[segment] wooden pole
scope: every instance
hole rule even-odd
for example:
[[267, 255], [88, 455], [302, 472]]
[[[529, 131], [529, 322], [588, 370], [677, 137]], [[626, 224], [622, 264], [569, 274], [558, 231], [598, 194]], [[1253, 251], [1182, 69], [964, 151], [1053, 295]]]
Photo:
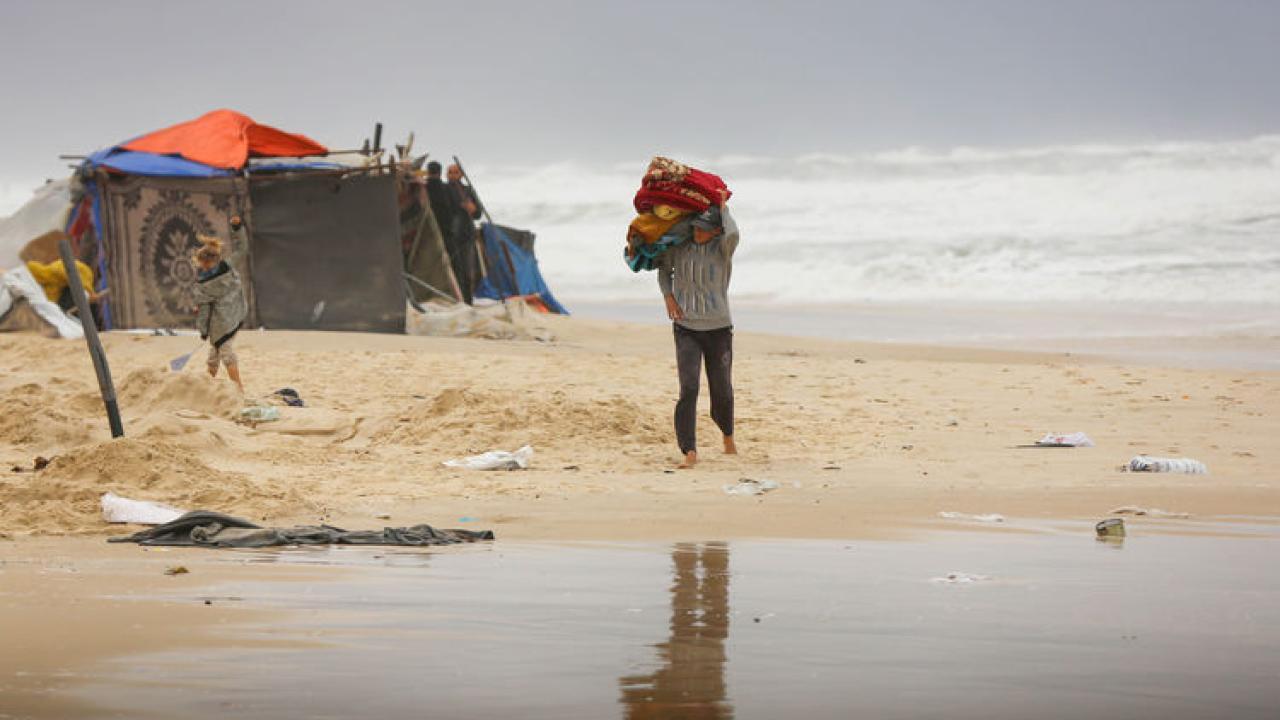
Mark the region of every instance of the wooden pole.
[[77, 307], [84, 336], [95, 370], [113, 438], [123, 437], [124, 431], [108, 363], [99, 338], [86, 293], [79, 275], [69, 241], [64, 237], [59, 243], [59, 251], [67, 275], [69, 288]]
[[473, 182], [466, 172], [461, 162], [455, 154], [452, 158], [454, 162], [458, 167], [462, 176], [466, 181], [471, 190], [472, 194], [480, 208], [482, 213], [489, 224], [494, 224], [490, 215], [486, 207], [479, 197]]

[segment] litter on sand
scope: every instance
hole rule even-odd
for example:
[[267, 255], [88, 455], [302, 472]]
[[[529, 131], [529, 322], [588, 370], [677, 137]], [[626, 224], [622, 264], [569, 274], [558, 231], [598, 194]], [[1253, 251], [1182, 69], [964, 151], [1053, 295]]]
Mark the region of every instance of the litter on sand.
[[259, 423], [275, 421], [280, 420], [280, 413], [277, 407], [260, 405], [254, 405], [242, 409], [239, 414], [237, 419], [240, 423], [252, 425]]
[[723, 486], [724, 493], [731, 495], [760, 495], [778, 488], [780, 484], [771, 480], [759, 480], [748, 478], [742, 478], [737, 484], [727, 484]]
[[1096, 537], [1103, 538], [1122, 538], [1126, 536], [1126, 532], [1123, 519], [1117, 518], [1111, 518], [1098, 522], [1095, 527]]
[[1067, 434], [1049, 433], [1032, 445], [1018, 446], [1021, 447], [1059, 448], [1066, 447], [1094, 447], [1095, 443], [1083, 432], [1076, 432]]
[[127, 536], [108, 538], [109, 543], [131, 542], [146, 546], [187, 546], [217, 548], [248, 548], [299, 545], [323, 545], [334, 544], [357, 545], [423, 546], [448, 545], [495, 539], [492, 531], [439, 530], [425, 524], [365, 531], [350, 531], [327, 525], [265, 528], [243, 519], [217, 512], [199, 510], [187, 513], [168, 523]]
[[943, 576], [932, 578], [930, 582], [941, 584], [969, 584], [991, 580], [992, 576], [952, 571]]
[[528, 468], [534, 452], [531, 446], [526, 445], [513, 452], [499, 451], [491, 451], [478, 455], [445, 461], [443, 465], [447, 467], [474, 470], [515, 470]]
[[1191, 517], [1191, 514], [1183, 512], [1175, 512], [1164, 510], [1157, 508], [1144, 508], [1136, 506], [1122, 506], [1110, 510], [1108, 514], [1117, 515], [1124, 515], [1145, 516], [1154, 518], [1187, 519]]
[[1155, 472], [1193, 474], [1208, 474], [1207, 468], [1202, 462], [1188, 458], [1165, 458], [1139, 455], [1131, 459], [1127, 466], [1128, 471], [1135, 472]]
[[988, 523], [1000, 523], [1005, 522], [1005, 517], [999, 514], [972, 514], [950, 511], [938, 512], [938, 516], [945, 519], [970, 521]]
[[103, 519], [109, 523], [122, 523], [152, 525], [158, 525], [170, 522], [183, 515], [187, 511], [178, 509], [162, 503], [129, 499], [107, 491], [100, 498]]

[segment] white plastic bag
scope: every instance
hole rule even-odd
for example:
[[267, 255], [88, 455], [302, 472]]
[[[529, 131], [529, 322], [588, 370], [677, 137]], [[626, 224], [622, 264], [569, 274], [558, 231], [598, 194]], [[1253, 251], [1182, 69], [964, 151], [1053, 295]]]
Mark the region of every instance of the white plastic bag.
[[1133, 458], [1128, 465], [1129, 470], [1135, 472], [1154, 472], [1196, 474], [1207, 474], [1207, 468], [1202, 462], [1189, 458], [1165, 458], [1140, 455]]
[[531, 446], [525, 445], [514, 452], [498, 451], [491, 451], [478, 455], [445, 461], [443, 465], [447, 467], [474, 470], [508, 470], [527, 469], [534, 454]]
[[1048, 446], [1089, 447], [1094, 447], [1094, 443], [1084, 432], [1076, 432], [1067, 434], [1049, 433], [1040, 440], [1035, 445]]
[[187, 512], [161, 503], [135, 500], [123, 497], [107, 492], [100, 497], [103, 518], [106, 522], [157, 525], [170, 522]]

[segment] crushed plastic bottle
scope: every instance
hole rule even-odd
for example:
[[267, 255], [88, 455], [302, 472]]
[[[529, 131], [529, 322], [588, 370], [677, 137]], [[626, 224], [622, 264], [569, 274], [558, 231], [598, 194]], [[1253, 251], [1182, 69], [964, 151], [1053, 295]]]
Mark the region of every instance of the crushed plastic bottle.
[[1128, 465], [1128, 470], [1134, 472], [1155, 472], [1193, 474], [1208, 474], [1207, 468], [1202, 462], [1189, 458], [1166, 458], [1138, 455], [1131, 460]]

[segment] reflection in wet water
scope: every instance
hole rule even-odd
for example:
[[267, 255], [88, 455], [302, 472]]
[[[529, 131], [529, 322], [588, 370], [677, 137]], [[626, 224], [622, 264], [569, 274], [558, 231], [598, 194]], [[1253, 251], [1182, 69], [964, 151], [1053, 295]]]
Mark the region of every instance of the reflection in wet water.
[[671, 588], [670, 639], [655, 646], [662, 666], [648, 675], [621, 677], [622, 699], [628, 720], [646, 720], [650, 718], [678, 718], [724, 720], [733, 717], [732, 708], [726, 701], [725, 666], [727, 658], [725, 644], [729, 629], [729, 547], [723, 543], [678, 543], [672, 551], [673, 581]]

